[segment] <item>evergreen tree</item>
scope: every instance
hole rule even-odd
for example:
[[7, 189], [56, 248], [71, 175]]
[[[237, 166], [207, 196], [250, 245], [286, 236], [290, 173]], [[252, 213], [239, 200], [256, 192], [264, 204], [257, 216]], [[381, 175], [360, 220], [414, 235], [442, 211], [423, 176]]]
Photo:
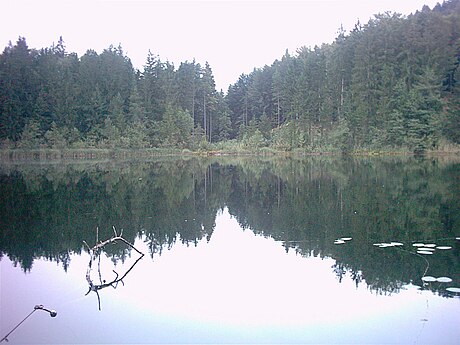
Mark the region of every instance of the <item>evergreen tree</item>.
[[13, 141], [19, 140], [25, 125], [34, 113], [34, 109], [35, 101], [38, 96], [38, 86], [34, 63], [37, 52], [28, 48], [25, 38], [20, 37], [15, 45], [9, 44], [0, 56], [0, 139], [9, 139]]
[[213, 124], [212, 142], [218, 142], [227, 140], [230, 136], [231, 130], [231, 126], [230, 111], [226, 102], [225, 103], [224, 94], [221, 92], [216, 94], [216, 109]]
[[179, 108], [172, 105], [167, 105], [162, 121], [158, 125], [158, 132], [159, 145], [165, 147], [174, 147], [185, 148], [189, 146], [191, 142], [191, 138], [193, 127], [193, 120], [187, 112]]
[[407, 113], [406, 121], [407, 125], [407, 141], [411, 149], [416, 153], [423, 153], [425, 150], [435, 148], [439, 139], [439, 126], [438, 121], [442, 108], [442, 103], [439, 90], [441, 84], [431, 68], [427, 67], [424, 72], [419, 78], [415, 86], [410, 95], [410, 109]]
[[292, 56], [288, 51], [271, 65], [255, 69], [248, 75], [242, 74], [225, 94], [216, 92], [211, 66], [207, 63], [203, 66], [194, 61], [181, 63], [177, 71], [172, 63], [163, 61], [149, 51], [144, 69], [136, 72], [121, 46], [104, 49], [101, 54], [89, 49], [81, 58], [67, 51], [62, 37], [50, 47], [37, 50], [28, 48], [25, 38], [19, 37], [15, 45], [10, 43], [0, 55], [0, 138], [3, 146], [60, 147], [64, 145], [140, 147], [152, 146], [209, 147], [209, 143], [262, 136], [263, 145], [270, 143], [275, 147], [289, 150], [299, 148], [310, 150], [333, 149], [349, 152], [355, 149], [406, 148], [421, 153], [445, 142], [459, 143], [459, 101], [458, 68], [460, 61], [460, 0], [449, 0], [431, 10], [427, 7], [406, 17], [391, 13], [378, 14], [363, 26], [359, 21], [348, 35], [341, 27], [335, 42], [311, 48], [301, 47]]

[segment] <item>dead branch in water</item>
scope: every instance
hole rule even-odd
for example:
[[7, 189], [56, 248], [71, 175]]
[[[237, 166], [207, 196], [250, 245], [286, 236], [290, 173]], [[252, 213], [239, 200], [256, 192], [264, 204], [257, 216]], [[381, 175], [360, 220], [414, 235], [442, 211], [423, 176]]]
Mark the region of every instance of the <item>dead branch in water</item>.
[[[122, 237], [123, 231], [122, 229], [120, 233], [121, 234], [117, 234], [115, 227], [113, 225], [114, 236], [111, 238], [104, 241], [101, 241], [91, 248], [88, 245], [84, 240], [83, 242], [93, 253], [102, 248], [108, 244], [113, 243], [117, 243], [115, 242], [120, 241], [124, 243], [133, 249], [141, 255], [143, 256], [144, 254], [138, 250], [135, 246]], [[97, 229], [97, 233], [96, 242], [98, 241], [98, 227]]]
[[[111, 227], [113, 228], [114, 236], [109, 239], [102, 241], [98, 243], [99, 231], [97, 227], [96, 234], [96, 244], [92, 247], [89, 246], [86, 241], [83, 241], [87, 248], [90, 255], [90, 259], [87, 270], [86, 275], [86, 279], [89, 285], [89, 289], [85, 296], [89, 294], [92, 291], [96, 292], [98, 300], [99, 311], [101, 309], [99, 292], [98, 291], [109, 286], [115, 289], [120, 281], [124, 285], [123, 280], [134, 267], [138, 262], [145, 255], [140, 251], [132, 244], [128, 241], [122, 237], [122, 230], [119, 235], [116, 231], [115, 227]], [[110, 244], [114, 244], [119, 241], [124, 243], [141, 255], [124, 274], [120, 278], [118, 273], [114, 270], [112, 270], [116, 277], [109, 282], [103, 281], [100, 268], [100, 252], [104, 246]], [[92, 281], [91, 277], [92, 263], [96, 258], [97, 256], [99, 259], [98, 269], [100, 284], [96, 284]]]

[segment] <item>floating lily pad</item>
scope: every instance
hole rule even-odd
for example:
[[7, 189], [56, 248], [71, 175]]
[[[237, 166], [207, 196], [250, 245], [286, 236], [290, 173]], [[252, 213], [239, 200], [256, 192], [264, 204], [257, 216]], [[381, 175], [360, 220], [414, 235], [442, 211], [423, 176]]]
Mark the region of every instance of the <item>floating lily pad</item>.
[[426, 246], [422, 243], [413, 243], [412, 246], [417, 247], [421, 247]]
[[452, 282], [452, 279], [448, 277], [438, 277], [436, 280], [439, 282], [444, 283], [448, 283]]
[[437, 278], [430, 276], [425, 276], [421, 278], [423, 280], [421, 281], [428, 282], [433, 282], [437, 281]]
[[460, 288], [456, 287], [450, 287], [445, 289], [447, 290], [447, 291], [455, 293], [460, 293]]
[[431, 255], [434, 253], [430, 251], [426, 251], [420, 250], [416, 252], [419, 254], [427, 255]]
[[348, 241], [353, 239], [350, 237], [343, 237], [338, 240]]
[[443, 250], [448, 250], [453, 248], [450, 246], [437, 246], [436, 249]]

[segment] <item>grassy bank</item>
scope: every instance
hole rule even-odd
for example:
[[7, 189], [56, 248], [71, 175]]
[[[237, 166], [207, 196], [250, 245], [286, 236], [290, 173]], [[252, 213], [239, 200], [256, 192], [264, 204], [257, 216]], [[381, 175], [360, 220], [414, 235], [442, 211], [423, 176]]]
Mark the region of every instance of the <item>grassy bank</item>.
[[174, 149], [158, 149], [154, 148], [146, 149], [99, 149], [90, 148], [86, 149], [8, 149], [0, 150], [0, 160], [5, 161], [22, 161], [61, 160], [110, 160], [138, 158], [148, 158], [158, 156], [168, 156], [191, 155], [193, 154], [189, 151]]
[[[217, 147], [211, 147], [206, 150], [201, 149], [196, 151], [176, 149], [155, 148], [141, 149], [96, 149], [92, 148], [84, 149], [6, 149], [0, 150], [0, 161], [36, 161], [59, 160], [65, 161], [82, 160], [115, 160], [138, 159], [145, 159], [163, 156], [271, 156], [300, 157], [298, 156], [343, 155], [338, 151], [315, 151], [300, 149], [288, 151], [275, 150], [267, 147], [252, 149], [231, 147], [227, 148]], [[414, 155], [410, 151], [402, 149], [398, 150], [369, 150], [361, 149], [352, 151], [347, 155], [356, 156], [365, 156]], [[426, 156], [454, 155], [460, 155], [460, 147], [453, 146], [435, 150], [430, 150], [425, 153]]]

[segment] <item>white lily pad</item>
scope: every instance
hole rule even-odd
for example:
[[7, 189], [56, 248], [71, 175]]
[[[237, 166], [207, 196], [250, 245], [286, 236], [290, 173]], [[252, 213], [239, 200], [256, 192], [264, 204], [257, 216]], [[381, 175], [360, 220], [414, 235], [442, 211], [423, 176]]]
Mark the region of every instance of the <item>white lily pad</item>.
[[428, 282], [433, 282], [437, 281], [437, 278], [430, 276], [425, 276], [421, 278], [423, 280], [421, 281]]
[[452, 282], [452, 279], [448, 277], [438, 277], [436, 280], [439, 282], [444, 283], [448, 283]]
[[422, 243], [413, 243], [412, 246], [417, 247], [421, 247], [426, 246]]
[[418, 254], [428, 255], [432, 255], [434, 253], [430, 251], [425, 251], [421, 250], [423, 251], [417, 251]]
[[446, 288], [446, 290], [452, 292], [456, 293], [460, 293], [460, 288], [456, 287], [448, 287], [450, 288]]
[[437, 246], [436, 249], [443, 250], [448, 250], [453, 248], [450, 246]]

